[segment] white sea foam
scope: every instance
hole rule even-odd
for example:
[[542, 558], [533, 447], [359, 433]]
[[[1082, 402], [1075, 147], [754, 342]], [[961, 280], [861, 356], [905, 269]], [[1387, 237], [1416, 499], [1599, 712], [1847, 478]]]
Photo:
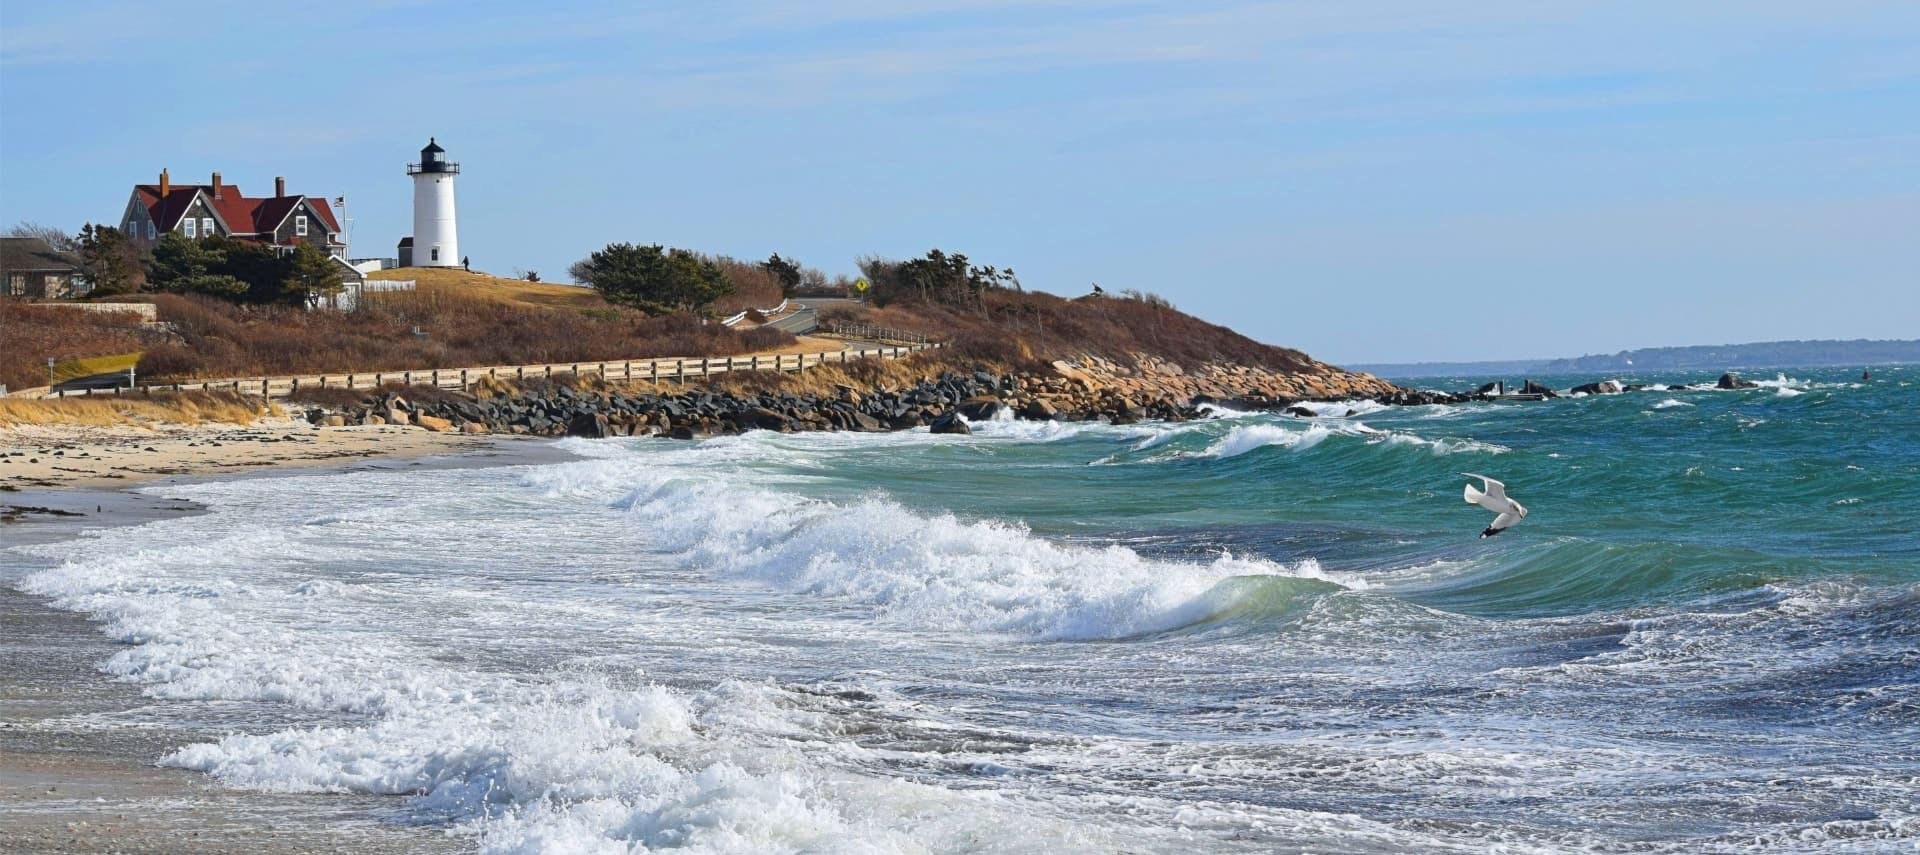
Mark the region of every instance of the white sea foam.
[[1660, 410], [1681, 407], [1691, 407], [1695, 405], [1673, 398], [1667, 398], [1653, 405], [1653, 409]]
[[[296, 524], [303, 512], [282, 501], [290, 478], [165, 488], [209, 501], [213, 512], [50, 548], [64, 563], [21, 580], [23, 588], [106, 622], [110, 634], [127, 645], [104, 666], [160, 698], [268, 702], [349, 718], [350, 724], [237, 734], [174, 751], [163, 763], [207, 772], [234, 786], [276, 791], [410, 795], [430, 814], [451, 816], [489, 852], [625, 851], [667, 847], [734, 852], [1111, 849], [1117, 842], [990, 792], [962, 792], [869, 774], [864, 749], [832, 738], [833, 725], [795, 707], [785, 689], [730, 680], [699, 692], [611, 681], [589, 672], [503, 673], [459, 663], [538, 618], [539, 603], [436, 580], [433, 573], [379, 573], [381, 553]], [[755, 554], [713, 569], [817, 588], [826, 596], [868, 597], [924, 618], [1086, 634], [1161, 627], [1207, 613], [1209, 578], [1293, 572], [1271, 564], [1223, 558], [1174, 583], [1184, 565], [1153, 564], [1124, 551], [1053, 548], [1013, 528], [921, 520], [900, 509], [883, 510], [885, 539], [922, 539], [941, 566], [898, 568], [900, 577], [936, 569], [921, 590], [885, 593], [883, 557], [865, 554], [876, 533], [822, 502], [801, 513], [765, 518], [776, 497], [759, 490], [714, 495], [661, 480], [654, 498], [665, 504], [705, 496], [725, 501], [672, 519], [662, 535], [695, 541], [689, 553], [713, 555], [723, 540]], [[559, 495], [583, 495], [631, 477], [618, 459], [559, 466], [526, 482]], [[428, 489], [384, 508], [371, 524], [433, 525], [434, 515], [470, 501], [455, 490]], [[332, 568], [364, 567], [384, 588], [308, 576], [307, 563], [319, 547]], [[818, 566], [802, 567], [804, 551], [837, 539]], [[998, 596], [979, 611], [949, 608], [954, 599]], [[366, 483], [380, 474], [347, 489], [387, 494], [403, 482]], [[564, 619], [588, 605], [561, 601], [545, 606]], [[413, 602], [432, 602], [427, 612], [408, 613]], [[219, 497], [246, 499], [231, 510]]]
[[1321, 417], [1339, 417], [1362, 416], [1390, 409], [1389, 405], [1384, 405], [1368, 399], [1354, 399], [1328, 402], [1303, 402], [1296, 405], [1314, 412]]
[[1505, 453], [1511, 449], [1496, 444], [1462, 438], [1428, 439], [1408, 432], [1380, 430], [1356, 421], [1342, 422], [1316, 422], [1303, 429], [1293, 429], [1279, 425], [1263, 424], [1236, 426], [1198, 455], [1222, 459], [1236, 457], [1265, 447], [1279, 447], [1301, 452], [1313, 448], [1335, 436], [1359, 438], [1373, 445], [1426, 448], [1436, 455], [1460, 453]]
[[1041, 639], [1094, 639], [1127, 637], [1184, 627], [1231, 609], [1241, 592], [1219, 586], [1226, 579], [1245, 576], [1308, 578], [1356, 588], [1365, 585], [1357, 577], [1331, 577], [1310, 560], [1291, 566], [1224, 555], [1206, 565], [1151, 561], [1124, 547], [1091, 548], [1058, 545], [1031, 535], [1019, 525], [915, 514], [891, 502], [872, 500], [849, 507], [656, 473], [647, 475], [628, 500], [634, 520], [644, 522], [652, 539], [694, 565], [761, 581], [783, 591], [865, 604], [881, 619], [922, 629], [1007, 633]]
[[1202, 454], [1206, 456], [1224, 459], [1238, 456], [1265, 447], [1282, 447], [1298, 449], [1312, 448], [1333, 434], [1333, 430], [1322, 424], [1315, 424], [1303, 430], [1294, 430], [1267, 424], [1257, 424], [1236, 427], [1207, 448]]

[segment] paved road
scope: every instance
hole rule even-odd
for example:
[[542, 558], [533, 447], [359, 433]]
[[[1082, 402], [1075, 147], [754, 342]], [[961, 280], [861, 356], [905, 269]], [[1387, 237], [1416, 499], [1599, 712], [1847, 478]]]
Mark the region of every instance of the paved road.
[[858, 305], [860, 301], [843, 298], [804, 298], [797, 301], [797, 310], [787, 316], [768, 322], [766, 326], [784, 330], [797, 335], [808, 334], [818, 329], [818, 310], [835, 306], [849, 306]]

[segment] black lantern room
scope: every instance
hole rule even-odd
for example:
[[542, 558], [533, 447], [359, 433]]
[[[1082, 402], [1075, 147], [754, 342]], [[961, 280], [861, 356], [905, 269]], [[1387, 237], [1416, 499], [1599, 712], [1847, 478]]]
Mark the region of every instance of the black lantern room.
[[448, 161], [445, 157], [445, 150], [437, 144], [434, 138], [430, 138], [429, 144], [421, 150], [420, 162], [408, 164], [408, 174], [434, 173], [456, 174], [460, 172], [459, 163]]

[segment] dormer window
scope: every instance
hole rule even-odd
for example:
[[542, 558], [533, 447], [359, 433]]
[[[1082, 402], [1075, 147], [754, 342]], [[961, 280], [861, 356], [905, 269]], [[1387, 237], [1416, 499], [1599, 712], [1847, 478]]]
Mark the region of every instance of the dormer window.
[[187, 218], [183, 220], [183, 233], [185, 237], [192, 239], [197, 237], [197, 221], [193, 218]]
[[298, 236], [306, 236], [308, 233], [308, 218], [304, 215], [295, 217], [295, 234]]

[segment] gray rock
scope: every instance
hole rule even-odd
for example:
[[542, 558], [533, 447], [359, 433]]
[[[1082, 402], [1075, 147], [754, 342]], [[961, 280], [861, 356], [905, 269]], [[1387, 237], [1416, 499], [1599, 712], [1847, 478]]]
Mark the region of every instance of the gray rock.
[[930, 431], [935, 434], [959, 434], [964, 435], [972, 433], [970, 428], [957, 412], [950, 412], [934, 420], [930, 425]]

